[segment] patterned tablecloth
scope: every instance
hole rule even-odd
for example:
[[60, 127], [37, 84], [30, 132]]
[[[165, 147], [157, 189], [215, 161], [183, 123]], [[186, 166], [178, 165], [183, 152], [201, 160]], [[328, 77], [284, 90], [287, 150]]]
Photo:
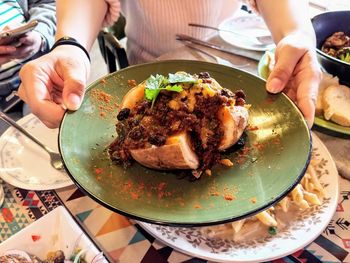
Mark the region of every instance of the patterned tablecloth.
[[[150, 235], [137, 224], [125, 217], [106, 209], [94, 201], [74, 186], [54, 191], [31, 191], [20, 189], [4, 183], [5, 201], [0, 210], [0, 243], [58, 206], [64, 205], [71, 213], [89, 235], [107, 255], [111, 262], [132, 263], [140, 262], [147, 263], [178, 262], [199, 263], [208, 261], [189, 256], [175, 250], [163, 244]], [[283, 258], [271, 262], [350, 262], [350, 182], [340, 177], [340, 192], [337, 210], [324, 232], [305, 248]], [[162, 58], [185, 58], [181, 52], [179, 54], [173, 53]], [[248, 71], [256, 71], [256, 64], [252, 63]], [[204, 59], [198, 56], [190, 57], [186, 54], [186, 58], [199, 59]]]
[[[0, 241], [2, 242], [32, 222], [36, 220], [58, 206], [63, 205], [69, 210], [93, 239], [104, 251], [113, 262], [142, 262], [146, 263], [171, 262], [189, 262], [198, 263], [207, 261], [185, 255], [157, 241], [139, 226], [127, 218], [102, 207], [74, 186], [55, 191], [31, 191], [15, 188], [4, 182], [5, 202], [0, 211]], [[304, 249], [282, 259], [271, 261], [275, 262], [350, 262], [350, 182], [340, 178], [340, 194], [337, 210], [332, 220], [323, 233], [312, 243]]]

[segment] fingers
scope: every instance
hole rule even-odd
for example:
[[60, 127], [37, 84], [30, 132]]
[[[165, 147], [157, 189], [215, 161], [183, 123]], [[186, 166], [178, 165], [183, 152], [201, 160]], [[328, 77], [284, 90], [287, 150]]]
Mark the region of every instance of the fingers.
[[35, 53], [36, 53], [32, 46], [22, 46], [18, 48], [17, 49], [15, 53], [14, 52], [12, 56], [19, 59], [29, 57], [29, 56], [34, 54]]
[[291, 77], [292, 77], [295, 67], [299, 61], [306, 52], [307, 50], [304, 48], [297, 48], [287, 44], [281, 43], [276, 50], [276, 62], [275, 66], [270, 75], [267, 81], [267, 90], [272, 93], [277, 93], [282, 91], [285, 87]]
[[315, 69], [315, 74], [313, 74], [302, 79], [302, 80], [299, 85], [297, 92], [297, 97], [296, 101], [299, 108], [303, 114], [306, 120], [309, 127], [310, 129], [312, 126], [314, 121], [315, 109], [316, 99], [317, 101], [318, 90], [320, 79], [320, 73], [318, 76], [317, 71], [319, 70]]
[[80, 107], [85, 92], [86, 80], [86, 71], [85, 66], [80, 63], [76, 60], [69, 60], [65, 61], [60, 61], [57, 70], [64, 80], [64, 88], [62, 92], [62, 97], [63, 103], [67, 109], [72, 110], [76, 110]]
[[16, 52], [16, 47], [12, 46], [0, 46], [0, 55], [6, 55]]
[[23, 66], [20, 72], [22, 83], [19, 89], [18, 93], [22, 100], [24, 100], [29, 106], [34, 114], [46, 125], [50, 128], [54, 128], [58, 127], [63, 116], [65, 111], [61, 106], [52, 101], [51, 95], [51, 91], [54, 85], [51, 79], [55, 78], [55, 73], [44, 68], [35, 66], [33, 62], [30, 62]]

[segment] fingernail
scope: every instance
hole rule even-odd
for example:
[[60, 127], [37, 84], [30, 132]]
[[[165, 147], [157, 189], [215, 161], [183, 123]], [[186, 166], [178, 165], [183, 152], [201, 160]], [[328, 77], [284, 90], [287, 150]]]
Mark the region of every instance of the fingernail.
[[279, 92], [281, 90], [282, 82], [281, 80], [277, 78], [273, 78], [268, 84], [267, 89], [269, 92], [274, 93]]
[[72, 110], [76, 110], [80, 107], [81, 101], [81, 97], [74, 93], [72, 93], [68, 95], [68, 100], [67, 105], [66, 105], [68, 109]]

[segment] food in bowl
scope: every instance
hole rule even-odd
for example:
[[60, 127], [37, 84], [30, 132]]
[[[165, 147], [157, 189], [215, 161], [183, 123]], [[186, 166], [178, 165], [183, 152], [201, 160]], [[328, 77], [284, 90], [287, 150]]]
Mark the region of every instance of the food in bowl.
[[124, 97], [117, 118], [116, 130], [118, 135], [109, 148], [109, 153], [113, 161], [128, 166], [134, 160], [147, 167], [161, 170], [186, 169], [191, 170], [194, 177], [199, 178], [203, 172], [210, 173], [211, 166], [220, 163], [231, 167], [232, 163], [229, 159], [222, 159], [220, 153], [234, 145], [241, 137], [248, 123], [249, 112], [244, 92], [240, 90], [233, 92], [223, 87], [206, 72], [192, 75], [185, 72], [177, 72], [166, 77], [162, 75], [151, 76], [140, 84], [132, 88]]
[[350, 10], [343, 10], [341, 11], [331, 11], [322, 13], [312, 18], [312, 24], [315, 31], [316, 37], [316, 45], [317, 57], [323, 69], [328, 73], [339, 78], [339, 82], [343, 85], [350, 86], [350, 63], [341, 60], [330, 55], [326, 54], [326, 52], [322, 51], [322, 47], [328, 37], [332, 36], [336, 32], [344, 32], [348, 36], [350, 36]]
[[350, 36], [343, 32], [336, 32], [326, 39], [322, 46], [321, 50], [327, 54], [331, 56], [339, 59], [345, 62], [350, 63]]
[[[86, 251], [79, 248], [75, 248], [70, 258], [66, 257], [63, 251], [61, 250], [49, 251], [45, 259], [40, 259], [39, 257], [30, 254], [25, 251], [21, 250], [15, 249], [8, 250], [1, 254], [0, 255], [0, 263], [57, 263], [70, 263], [77, 262], [84, 263], [88, 262], [84, 259], [83, 255]], [[91, 263], [98, 262], [98, 256], [95, 261], [94, 259]]]

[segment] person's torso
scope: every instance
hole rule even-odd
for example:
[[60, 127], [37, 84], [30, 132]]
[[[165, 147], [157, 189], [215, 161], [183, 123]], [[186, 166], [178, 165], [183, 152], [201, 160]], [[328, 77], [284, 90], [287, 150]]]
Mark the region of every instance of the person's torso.
[[188, 26], [188, 23], [196, 23], [213, 26], [217, 26], [223, 21], [233, 15], [236, 10], [241, 6], [240, 1], [236, 0], [162, 0], [156, 1], [152, 0], [121, 0], [122, 12], [126, 18], [127, 23], [125, 31], [128, 39], [128, 47], [127, 45], [129, 59], [131, 63], [137, 63], [151, 60], [171, 50], [182, 45], [176, 41], [175, 34], [179, 33], [188, 34], [203, 39], [207, 38], [214, 33], [212, 30], [195, 28]]

